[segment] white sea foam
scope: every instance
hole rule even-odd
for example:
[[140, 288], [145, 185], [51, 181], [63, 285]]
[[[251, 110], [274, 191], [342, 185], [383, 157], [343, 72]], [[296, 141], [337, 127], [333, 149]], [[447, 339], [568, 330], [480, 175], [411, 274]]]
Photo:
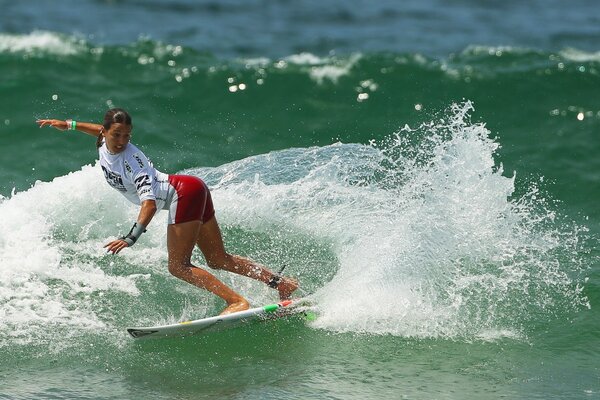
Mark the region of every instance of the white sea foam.
[[130, 215], [134, 210], [123, 203], [123, 199], [106, 185], [97, 167], [86, 166], [80, 171], [57, 178], [50, 182], [39, 182], [27, 191], [14, 194], [0, 204], [0, 333], [25, 342], [33, 340], [44, 330], [40, 326], [79, 327], [75, 330], [98, 329], [106, 328], [106, 319], [99, 316], [98, 309], [104, 309], [101, 298], [106, 293], [116, 292], [134, 296], [140, 294], [135, 284], [143, 275], [115, 275], [100, 268], [96, 262], [105, 258], [102, 246], [107, 237], [114, 236], [115, 219], [131, 220]]
[[568, 48], [561, 51], [560, 55], [569, 60], [577, 62], [600, 62], [600, 52], [588, 52], [572, 48]]
[[302, 52], [298, 54], [292, 55], [285, 58], [285, 60], [291, 63], [301, 65], [318, 65], [327, 63], [329, 59], [319, 57], [311, 53]]
[[319, 84], [322, 84], [325, 80], [329, 80], [335, 83], [342, 77], [348, 75], [355, 64], [359, 61], [362, 56], [358, 54], [357, 53], [342, 63], [330, 63], [322, 65], [314, 65], [311, 67], [309, 76]]
[[75, 54], [83, 47], [82, 43], [71, 38], [66, 38], [55, 33], [42, 31], [35, 31], [25, 35], [7, 34], [0, 34], [0, 52], [8, 52], [13, 53], [20, 52], [29, 53], [35, 51], [42, 51], [46, 53], [61, 55], [70, 55]]
[[337, 83], [340, 78], [349, 74], [354, 66], [363, 56], [358, 53], [354, 54], [347, 58], [325, 57], [320, 57], [310, 53], [301, 53], [288, 56], [277, 61], [273, 61], [267, 58], [245, 59], [240, 61], [247, 68], [262, 69], [270, 64], [276, 68], [285, 68], [292, 65], [298, 68], [303, 72], [307, 73], [311, 79], [319, 84], [323, 84], [326, 81]]

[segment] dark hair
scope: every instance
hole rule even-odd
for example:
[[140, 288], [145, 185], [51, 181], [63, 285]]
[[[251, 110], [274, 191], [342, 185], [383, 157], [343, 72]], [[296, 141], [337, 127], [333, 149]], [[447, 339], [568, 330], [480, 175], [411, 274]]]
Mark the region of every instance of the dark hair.
[[96, 144], [98, 148], [102, 146], [102, 137], [104, 132], [109, 130], [113, 123], [119, 123], [128, 125], [132, 126], [132, 120], [130, 116], [124, 109], [118, 108], [112, 108], [107, 111], [104, 117], [103, 130], [98, 136]]

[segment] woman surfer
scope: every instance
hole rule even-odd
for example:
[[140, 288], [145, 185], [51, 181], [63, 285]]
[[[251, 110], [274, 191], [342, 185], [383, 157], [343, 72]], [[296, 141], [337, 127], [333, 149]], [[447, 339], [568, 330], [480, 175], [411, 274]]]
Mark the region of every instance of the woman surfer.
[[219, 226], [216, 219], [210, 192], [205, 183], [197, 177], [185, 175], [167, 175], [155, 169], [143, 152], [130, 142], [132, 127], [131, 116], [124, 109], [114, 108], [107, 111], [102, 125], [71, 120], [41, 119], [36, 121], [40, 127], [50, 126], [60, 130], [77, 130], [96, 137], [101, 167], [107, 182], [133, 203], [141, 206], [137, 219], [127, 236], [110, 242], [104, 246], [110, 252], [117, 254], [126, 247], [130, 247], [137, 241], [151, 221], [157, 210], [164, 209], [169, 211], [167, 232], [168, 266], [169, 272], [176, 277], [213, 293], [225, 300], [227, 306], [220, 314], [227, 314], [248, 309], [248, 301], [208, 272], [191, 264], [191, 256], [195, 244], [200, 248], [210, 268], [226, 270], [261, 281], [278, 291], [281, 299], [287, 299], [299, 287], [295, 280], [277, 275], [260, 265], [246, 258], [226, 252]]

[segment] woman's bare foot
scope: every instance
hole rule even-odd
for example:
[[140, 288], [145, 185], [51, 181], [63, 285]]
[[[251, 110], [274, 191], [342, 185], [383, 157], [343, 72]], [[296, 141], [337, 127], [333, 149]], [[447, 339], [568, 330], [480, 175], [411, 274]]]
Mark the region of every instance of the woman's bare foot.
[[245, 299], [241, 299], [240, 301], [233, 303], [229, 304], [220, 314], [221, 315], [225, 315], [230, 314], [236, 312], [243, 311], [249, 309], [249, 304]]
[[282, 277], [277, 286], [277, 289], [279, 293], [280, 300], [288, 300], [293, 292], [299, 287], [298, 281], [294, 279], [287, 277]]

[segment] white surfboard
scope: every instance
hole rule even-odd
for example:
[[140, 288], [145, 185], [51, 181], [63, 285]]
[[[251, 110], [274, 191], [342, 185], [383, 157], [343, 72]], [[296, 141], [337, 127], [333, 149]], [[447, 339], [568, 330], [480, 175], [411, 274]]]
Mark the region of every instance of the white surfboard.
[[127, 328], [128, 333], [134, 338], [139, 339], [144, 338], [156, 338], [176, 336], [183, 336], [222, 330], [236, 327], [251, 321], [273, 319], [303, 312], [307, 308], [301, 307], [302, 299], [295, 300], [286, 300], [278, 303], [250, 309], [225, 315], [221, 315], [192, 321], [187, 321], [166, 325], [147, 327], [137, 327]]

